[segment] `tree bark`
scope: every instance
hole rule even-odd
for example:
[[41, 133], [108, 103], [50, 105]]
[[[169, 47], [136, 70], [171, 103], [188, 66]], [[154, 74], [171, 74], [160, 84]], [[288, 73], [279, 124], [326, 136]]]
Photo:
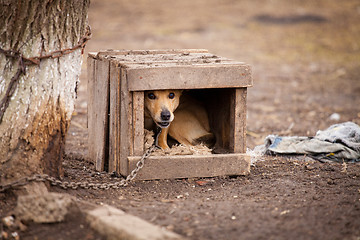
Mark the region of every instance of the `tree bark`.
[[[25, 176], [29, 176], [38, 173], [45, 173], [58, 177], [63, 176], [62, 155], [65, 138], [70, 122], [74, 107], [82, 60], [82, 49], [78, 49], [73, 52], [57, 58], [42, 59], [39, 65], [27, 66], [26, 73], [21, 76], [0, 124], [0, 180], [2, 184]], [[70, 48], [76, 45], [84, 35], [87, 24], [87, 13], [89, 5], [89, 0], [45, 0], [41, 1], [35, 0], [0, 0], [0, 45], [1, 49], [19, 51], [26, 57], [41, 56], [53, 51]], [[18, 69], [18, 61], [10, 58], [0, 52], [0, 100], [4, 98], [11, 79]]]

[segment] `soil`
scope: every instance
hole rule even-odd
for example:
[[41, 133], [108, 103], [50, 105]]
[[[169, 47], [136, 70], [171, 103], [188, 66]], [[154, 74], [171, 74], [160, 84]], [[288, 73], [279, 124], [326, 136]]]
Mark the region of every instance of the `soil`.
[[[268, 134], [311, 136], [335, 123], [349, 121], [360, 124], [360, 3], [356, 0], [339, 1], [335, 0], [313, 0], [290, 1], [283, 0], [231, 1], [200, 0], [196, 1], [146, 1], [138, 0], [126, 1], [105, 0], [91, 2], [89, 17], [93, 36], [87, 47], [87, 52], [103, 49], [153, 49], [176, 48], [204, 48], [215, 54], [249, 63], [253, 66], [254, 87], [248, 89], [247, 145], [250, 150], [262, 143]], [[121, 190], [65, 190], [51, 186], [50, 191], [65, 192], [82, 199], [99, 204], [108, 204], [192, 239], [360, 239], [360, 165], [356, 163], [322, 163], [303, 156], [299, 158], [265, 156], [253, 164], [249, 175], [194, 179], [136, 181]], [[87, 158], [87, 137], [86, 64], [84, 64], [76, 109], [68, 134], [64, 162], [66, 180], [118, 181], [119, 179], [94, 171], [94, 166]], [[23, 232], [19, 232], [21, 239], [59, 239], [69, 233], [69, 239], [100, 239], [97, 233], [89, 231], [84, 220], [80, 216], [67, 219], [65, 223], [48, 225], [32, 224]], [[17, 200], [11, 193], [0, 193], [0, 217], [10, 213]], [[65, 228], [60, 224], [68, 224]]]

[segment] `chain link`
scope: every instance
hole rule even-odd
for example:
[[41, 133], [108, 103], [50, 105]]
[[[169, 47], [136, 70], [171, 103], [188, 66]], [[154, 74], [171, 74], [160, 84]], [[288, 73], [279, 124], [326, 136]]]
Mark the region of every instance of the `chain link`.
[[74, 182], [62, 181], [50, 176], [46, 174], [36, 174], [29, 177], [25, 177], [11, 183], [6, 184], [2, 185], [0, 183], [0, 193], [8, 189], [15, 188], [29, 184], [31, 182], [43, 182], [47, 181], [53, 186], [58, 186], [64, 189], [73, 189], [75, 190], [79, 188], [88, 189], [100, 190], [117, 189], [127, 186], [137, 175], [139, 171], [143, 168], [145, 164], [145, 160], [158, 148], [158, 138], [161, 132], [161, 128], [156, 137], [153, 145], [149, 148], [146, 151], [141, 158], [137, 163], [136, 166], [126, 178], [120, 181], [112, 183], [94, 183], [85, 181], [81, 182]]

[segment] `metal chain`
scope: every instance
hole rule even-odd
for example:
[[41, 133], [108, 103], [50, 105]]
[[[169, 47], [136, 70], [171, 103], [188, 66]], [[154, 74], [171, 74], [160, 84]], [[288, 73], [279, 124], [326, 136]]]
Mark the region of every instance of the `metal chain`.
[[11, 183], [0, 185], [0, 193], [8, 189], [14, 188], [26, 185], [32, 182], [42, 182], [49, 181], [51, 185], [60, 187], [64, 189], [73, 189], [75, 190], [79, 188], [88, 189], [92, 189], [96, 190], [98, 189], [102, 190], [106, 190], [111, 188], [116, 189], [127, 186], [137, 175], [140, 170], [144, 167], [145, 161], [158, 147], [159, 149], [158, 142], [158, 138], [161, 132], [161, 128], [158, 133], [152, 146], [148, 148], [139, 161], [137, 162], [136, 167], [126, 178], [120, 181], [112, 183], [93, 183], [85, 181], [81, 182], [74, 182], [62, 181], [50, 176], [46, 174], [36, 174], [30, 177], [25, 177]]

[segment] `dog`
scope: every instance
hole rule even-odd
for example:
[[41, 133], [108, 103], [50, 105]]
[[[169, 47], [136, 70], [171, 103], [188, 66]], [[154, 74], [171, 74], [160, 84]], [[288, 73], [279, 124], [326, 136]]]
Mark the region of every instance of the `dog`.
[[208, 115], [205, 109], [200, 102], [197, 101], [188, 95], [182, 96], [183, 90], [156, 90], [154, 91], [145, 91], [145, 98], [144, 102], [145, 114], [145, 128], [151, 129], [154, 124], [162, 129], [162, 130], [158, 138], [158, 145], [163, 149], [168, 149], [169, 147], [167, 141], [168, 134], [174, 139], [180, 143], [189, 146], [193, 146], [202, 143], [208, 146], [214, 145], [214, 135], [210, 130]]

